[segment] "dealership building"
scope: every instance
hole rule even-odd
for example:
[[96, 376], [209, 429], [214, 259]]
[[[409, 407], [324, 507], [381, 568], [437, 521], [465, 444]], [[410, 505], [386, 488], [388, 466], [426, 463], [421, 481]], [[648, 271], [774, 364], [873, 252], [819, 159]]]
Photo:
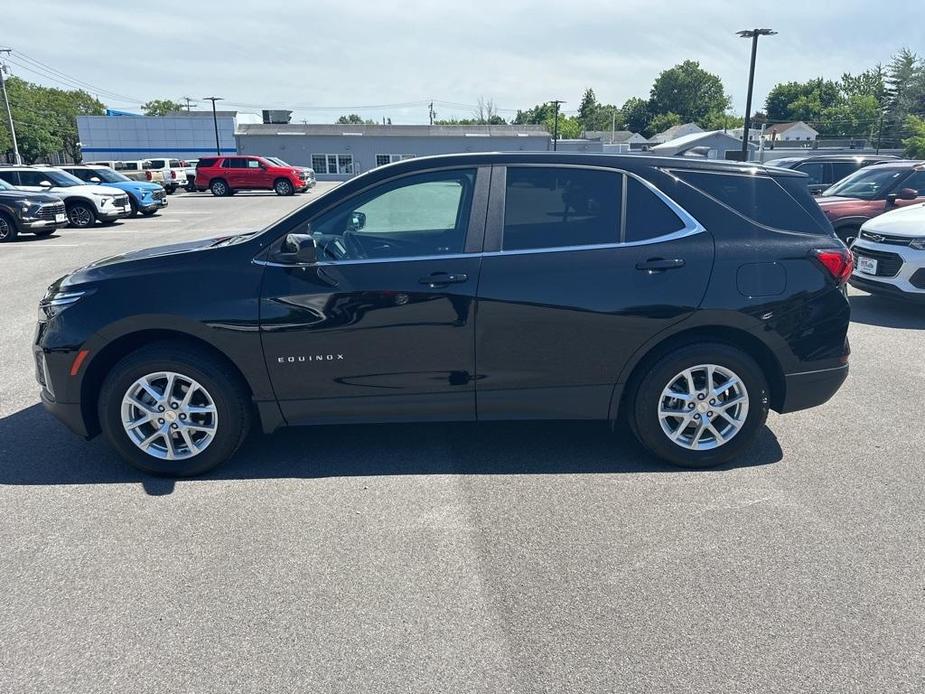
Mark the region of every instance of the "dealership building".
[[253, 124], [239, 123], [235, 135], [238, 153], [277, 157], [289, 163], [313, 168], [319, 180], [343, 180], [385, 164], [407, 158], [439, 154], [500, 151], [511, 152], [547, 151], [553, 148], [551, 136], [542, 125], [429, 126], [425, 125], [341, 125]]

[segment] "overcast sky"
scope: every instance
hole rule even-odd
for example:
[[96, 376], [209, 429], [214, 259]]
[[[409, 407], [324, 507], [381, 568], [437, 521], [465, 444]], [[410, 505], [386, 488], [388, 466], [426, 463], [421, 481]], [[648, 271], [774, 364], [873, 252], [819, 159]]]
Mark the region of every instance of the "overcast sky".
[[[761, 41], [755, 90], [757, 109], [775, 82], [822, 76], [833, 78], [889, 60], [890, 54], [904, 45], [925, 54], [925, 1], [809, 0], [744, 3], [719, 0], [585, 0], [580, 2], [507, 0], [430, 1], [302, 0], [111, 2], [92, 0], [4, 0], [0, 28], [0, 46], [14, 48], [12, 72], [29, 80], [60, 87], [50, 76], [83, 81], [109, 106], [133, 111], [150, 98], [223, 96], [230, 107], [253, 112], [262, 107], [294, 109], [293, 121], [330, 122], [347, 110], [378, 120], [387, 115], [397, 123], [426, 123], [426, 105], [394, 106], [434, 99], [461, 105], [437, 104], [438, 118], [467, 117], [479, 96], [493, 99], [507, 119], [517, 109], [555, 98], [566, 99], [565, 111], [576, 109], [584, 88], [593, 87], [600, 101], [619, 104], [631, 96], [645, 97], [660, 70], [689, 58], [722, 77], [736, 113], [744, 113], [749, 43], [735, 36], [737, 29], [770, 26], [781, 34]], [[27, 57], [59, 72], [39, 75], [23, 66], [44, 71]]]

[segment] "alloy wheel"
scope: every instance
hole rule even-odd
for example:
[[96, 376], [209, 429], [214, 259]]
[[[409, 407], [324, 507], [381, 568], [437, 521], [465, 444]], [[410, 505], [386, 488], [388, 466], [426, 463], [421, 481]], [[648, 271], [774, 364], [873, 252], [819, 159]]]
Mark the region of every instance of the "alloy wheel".
[[0, 242], [5, 241], [12, 235], [12, 228], [8, 221], [2, 216], [0, 216]]
[[686, 369], [672, 378], [663, 390], [658, 402], [658, 417], [663, 432], [676, 445], [692, 450], [710, 450], [726, 444], [736, 436], [745, 424], [749, 408], [749, 396], [742, 379], [730, 369], [712, 364], [703, 364]]
[[218, 410], [212, 397], [204, 387], [192, 378], [176, 372], [166, 371], [148, 374], [136, 380], [127, 390], [122, 400], [121, 411], [121, 420], [125, 433], [134, 444], [147, 455], [164, 460], [182, 460], [191, 458], [203, 452], [215, 439], [218, 423]]
[[92, 222], [92, 216], [89, 210], [80, 204], [71, 208], [68, 212], [70, 223], [77, 227], [88, 227]]

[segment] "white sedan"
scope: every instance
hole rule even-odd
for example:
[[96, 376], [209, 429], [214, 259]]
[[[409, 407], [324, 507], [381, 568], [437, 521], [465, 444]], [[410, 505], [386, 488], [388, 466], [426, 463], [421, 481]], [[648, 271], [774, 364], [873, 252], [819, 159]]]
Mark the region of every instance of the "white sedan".
[[850, 285], [868, 292], [893, 296], [901, 298], [925, 301], [925, 204], [917, 204], [894, 210], [869, 220], [862, 226], [858, 237], [851, 248], [854, 255], [855, 267], [850, 279]]

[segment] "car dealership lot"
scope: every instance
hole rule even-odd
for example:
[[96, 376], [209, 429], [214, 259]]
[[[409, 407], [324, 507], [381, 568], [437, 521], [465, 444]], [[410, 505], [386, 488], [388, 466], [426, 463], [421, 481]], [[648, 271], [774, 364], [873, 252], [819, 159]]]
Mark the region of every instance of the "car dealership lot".
[[624, 431], [611, 436], [601, 425], [565, 423], [355, 426], [294, 430], [252, 439], [232, 463], [203, 478], [176, 482], [145, 477], [128, 467], [99, 439], [83, 444], [38, 406], [30, 348], [37, 301], [53, 279], [96, 258], [152, 245], [257, 228], [316, 196], [331, 184], [300, 196], [179, 194], [161, 216], [0, 246], [0, 344], [4, 358], [0, 373], [0, 579], [0, 691], [663, 691], [667, 690], [916, 691], [925, 686], [925, 569], [922, 461], [925, 456], [925, 311], [852, 292], [852, 376], [829, 405], [769, 421], [756, 446], [738, 466], [700, 472], [677, 470], [652, 461]]

